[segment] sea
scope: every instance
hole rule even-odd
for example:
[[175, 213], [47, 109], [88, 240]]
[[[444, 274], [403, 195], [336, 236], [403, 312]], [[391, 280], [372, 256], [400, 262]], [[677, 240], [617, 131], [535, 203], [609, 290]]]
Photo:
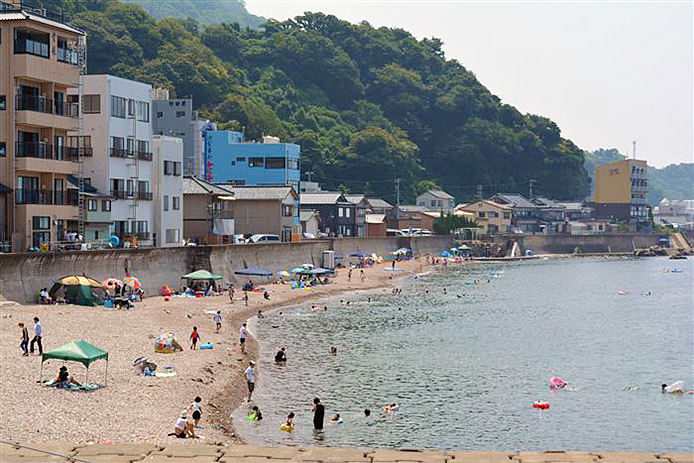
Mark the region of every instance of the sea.
[[[233, 414], [238, 433], [247, 443], [261, 445], [313, 445], [392, 448], [430, 448], [452, 450], [529, 450], [694, 451], [694, 394], [662, 394], [660, 384], [684, 381], [686, 389], [694, 390], [694, 259], [585, 257], [452, 266], [421, 275], [408, 274], [397, 283], [402, 292], [394, 295], [390, 288], [368, 293], [349, 294], [274, 311], [262, 319], [253, 319], [250, 328], [261, 344], [253, 403], [244, 403]], [[317, 396], [326, 407], [326, 426], [320, 433], [312, 429], [312, 401]], [[280, 431], [280, 425], [290, 411], [296, 413], [294, 432]], [[563, 390], [549, 390], [548, 379], [557, 375], [570, 384]], [[286, 347], [287, 365], [275, 365], [273, 358], [279, 347]], [[247, 420], [251, 405], [257, 405], [263, 414], [262, 421]], [[548, 402], [550, 409], [541, 410], [532, 407], [535, 400]], [[382, 411], [382, 406], [394, 403], [399, 407], [396, 412]], [[336, 424], [329, 421], [337, 413], [343, 422]], [[317, 313], [311, 310], [312, 303], [321, 307]], [[337, 355], [327, 353], [334, 345]], [[372, 410], [366, 419], [364, 409]]]

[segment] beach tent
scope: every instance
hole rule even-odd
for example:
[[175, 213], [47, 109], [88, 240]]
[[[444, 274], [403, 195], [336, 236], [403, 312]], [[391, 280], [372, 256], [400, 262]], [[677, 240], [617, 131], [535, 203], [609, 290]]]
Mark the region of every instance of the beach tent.
[[105, 383], [107, 383], [108, 361], [109, 353], [87, 342], [82, 340], [77, 340], [43, 353], [41, 365], [41, 382], [42, 380], [42, 374], [43, 362], [50, 359], [58, 359], [68, 361], [74, 361], [82, 363], [87, 369], [87, 381], [88, 379], [88, 370], [91, 363], [102, 358], [106, 360], [106, 366]]
[[471, 249], [471, 248], [465, 244], [464, 244], [458, 247], [459, 252], [460, 251], [472, 250]]
[[238, 270], [233, 273], [240, 275], [253, 276], [269, 277], [273, 275], [272, 271], [260, 269], [256, 267], [248, 268]]
[[363, 258], [370, 257], [370, 255], [362, 252], [359, 252], [351, 254], [350, 253], [349, 257], [354, 257]]
[[393, 252], [394, 255], [407, 255], [412, 253], [412, 249], [407, 247], [402, 247]]
[[182, 350], [182, 348], [175, 338], [174, 334], [170, 332], [160, 335], [155, 343], [155, 353], [173, 353], [177, 350]]
[[453, 256], [447, 251], [443, 251], [440, 255], [440, 257], [449, 258]]
[[96, 299], [94, 289], [104, 290], [104, 286], [95, 279], [85, 276], [72, 275], [61, 278], [54, 284], [49, 292], [50, 297], [54, 299], [61, 294], [70, 303], [87, 306], [96, 306]]
[[206, 288], [210, 286], [216, 287], [217, 286], [215, 282], [223, 279], [222, 275], [218, 274], [212, 273], [206, 270], [198, 270], [187, 274], [182, 277], [182, 279], [186, 280], [186, 286], [193, 287], [195, 282], [204, 282], [203, 288]]

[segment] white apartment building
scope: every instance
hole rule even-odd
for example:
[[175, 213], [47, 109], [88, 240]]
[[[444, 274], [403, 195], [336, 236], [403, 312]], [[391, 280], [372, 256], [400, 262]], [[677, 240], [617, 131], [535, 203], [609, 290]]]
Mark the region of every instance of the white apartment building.
[[[83, 111], [83, 135], [91, 137], [93, 157], [85, 158], [83, 174], [87, 182], [100, 191], [107, 192], [112, 198], [110, 205], [110, 232], [124, 241], [136, 242], [141, 245], [151, 245], [154, 219], [153, 188], [153, 170], [151, 111], [152, 89], [150, 85], [110, 75], [84, 75], [81, 107]], [[77, 90], [73, 89], [70, 94], [77, 94]]]
[[153, 178], [154, 190], [154, 210], [153, 241], [155, 246], [164, 247], [178, 246], [182, 243], [183, 220], [183, 185], [182, 168], [184, 156], [184, 144], [182, 138], [154, 135], [153, 140], [153, 160], [154, 174]]

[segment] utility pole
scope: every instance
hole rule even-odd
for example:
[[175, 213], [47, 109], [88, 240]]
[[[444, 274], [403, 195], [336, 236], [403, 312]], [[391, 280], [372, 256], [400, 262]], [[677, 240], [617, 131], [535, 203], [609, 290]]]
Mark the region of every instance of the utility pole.
[[631, 142], [633, 143], [633, 149], [632, 153], [633, 155], [633, 159], [636, 159], [636, 141]]
[[311, 182], [311, 177], [313, 173], [312, 171], [310, 171], [306, 172], [306, 173], [308, 177], [308, 182]]
[[529, 182], [529, 198], [532, 199], [533, 197], [533, 188], [536, 181], [535, 179], [530, 179]]
[[483, 198], [483, 185], [478, 185], [477, 188], [477, 196], [478, 200], [482, 200]]
[[394, 182], [395, 182], [396, 194], [396, 217], [399, 218], [400, 212], [400, 183], [401, 179], [397, 178]]

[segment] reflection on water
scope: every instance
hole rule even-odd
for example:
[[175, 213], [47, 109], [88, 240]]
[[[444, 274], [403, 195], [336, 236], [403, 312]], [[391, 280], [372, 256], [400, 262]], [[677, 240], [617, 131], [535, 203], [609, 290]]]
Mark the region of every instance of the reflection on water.
[[[448, 268], [405, 285], [401, 295], [384, 291], [372, 296], [354, 296], [349, 306], [340, 305], [339, 298], [328, 301], [328, 312], [311, 313], [308, 305], [284, 310], [284, 315], [272, 314], [252, 325], [262, 344], [255, 401], [265, 416], [260, 423], [244, 419], [249, 410], [245, 404], [233, 414], [240, 434], [248, 443], [265, 444], [402, 447], [458, 449], [499, 449], [692, 450], [694, 395], [676, 396], [660, 394], [659, 384], [683, 379], [689, 389], [693, 388], [692, 284], [693, 260], [675, 262], [660, 258], [617, 260], [584, 258]], [[312, 398], [319, 396], [326, 407], [326, 430], [317, 433], [312, 430]], [[556, 375], [568, 380], [574, 390], [549, 391], [547, 379]], [[296, 429], [291, 434], [278, 429], [289, 411], [296, 413]], [[288, 363], [283, 367], [271, 361], [279, 347], [287, 347]], [[545, 412], [531, 408], [536, 398], [550, 402], [551, 408]], [[400, 404], [397, 412], [381, 412], [381, 406], [390, 403]], [[344, 424], [327, 423], [334, 412], [343, 416]], [[336, 356], [327, 354], [330, 346], [339, 348]], [[662, 272], [674, 268], [683, 269], [683, 273]], [[371, 418], [364, 417], [364, 408], [372, 410]]]

